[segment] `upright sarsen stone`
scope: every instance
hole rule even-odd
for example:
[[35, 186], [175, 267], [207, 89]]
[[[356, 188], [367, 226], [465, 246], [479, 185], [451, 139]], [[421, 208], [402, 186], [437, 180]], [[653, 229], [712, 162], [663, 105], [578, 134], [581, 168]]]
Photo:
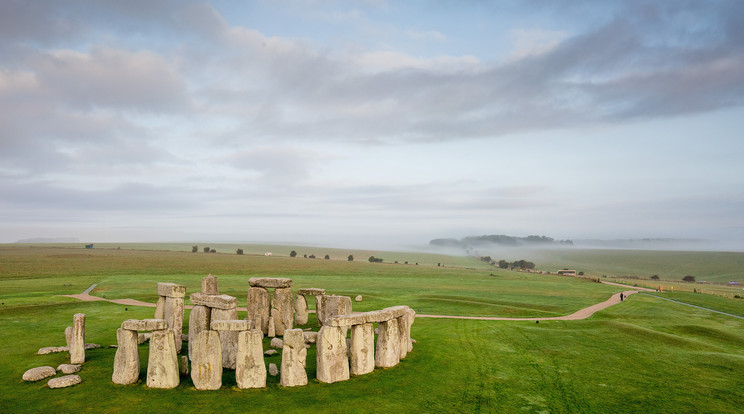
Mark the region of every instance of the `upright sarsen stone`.
[[214, 295], [218, 295], [219, 293], [217, 277], [210, 274], [202, 279], [202, 285], [201, 292], [207, 294]]
[[73, 320], [73, 329], [69, 347], [70, 357], [70, 364], [81, 364], [85, 362], [85, 314], [79, 313], [74, 315]]
[[166, 298], [162, 296], [159, 296], [157, 301], [156, 303], [156, 307], [154, 315], [154, 319], [165, 319], [164, 315], [165, 307], [165, 302]]
[[375, 367], [374, 336], [374, 328], [372, 323], [366, 323], [358, 325], [351, 326], [350, 351], [350, 375], [362, 375], [373, 371]]
[[199, 332], [209, 329], [210, 325], [211, 308], [201, 305], [194, 305], [190, 313], [189, 320], [189, 328], [188, 351], [189, 359], [192, 359], [193, 345]]
[[223, 361], [219, 334], [215, 331], [208, 330], [204, 330], [199, 332], [196, 336], [194, 345], [192, 349], [191, 370], [191, 377], [194, 385], [197, 390], [215, 390], [221, 388], [222, 382], [222, 361]]
[[308, 322], [308, 306], [306, 298], [304, 295], [300, 295], [298, 294], [295, 299], [294, 304], [294, 313], [295, 311], [294, 320], [296, 325], [306, 325]]
[[316, 347], [316, 355], [317, 369], [316, 376], [319, 381], [327, 383], [349, 380], [349, 365], [347, 355], [347, 345], [343, 327], [322, 326], [318, 334]]
[[351, 298], [347, 296], [331, 295], [321, 295], [321, 312], [323, 325], [325, 325], [327, 320], [335, 316], [350, 314], [352, 311]]
[[267, 372], [264, 360], [262, 342], [263, 334], [259, 329], [254, 329], [249, 331], [243, 331], [238, 334], [238, 343], [236, 361], [236, 370], [235, 374], [238, 387], [242, 389], [251, 388], [262, 388], [266, 387]]
[[302, 329], [289, 329], [284, 332], [283, 346], [280, 375], [280, 385], [284, 387], [302, 386], [307, 385], [308, 381], [305, 369], [307, 352]]
[[[235, 369], [236, 365], [237, 342], [238, 332], [234, 331], [220, 331], [219, 334], [222, 350], [222, 368]], [[211, 321], [220, 320], [238, 320], [237, 309], [233, 308], [231, 309], [211, 309]]]
[[393, 367], [399, 363], [400, 351], [400, 340], [397, 319], [392, 319], [378, 324], [378, 335], [375, 353], [375, 366], [384, 368]]
[[272, 310], [272, 317], [274, 317], [275, 333], [278, 337], [284, 335], [285, 330], [292, 329], [294, 312], [293, 297], [291, 288], [276, 288], [271, 302]]
[[135, 383], [138, 381], [140, 369], [140, 360], [138, 352], [138, 332], [119, 328], [117, 330], [117, 349], [115, 354], [112, 378], [112, 382], [116, 384], [126, 385]]
[[261, 330], [264, 334], [268, 334], [268, 330], [271, 305], [269, 292], [266, 288], [260, 287], [250, 287], [247, 296], [247, 303], [248, 319], [253, 320], [253, 328]]
[[[169, 328], [174, 332], [175, 346], [176, 352], [179, 354], [182, 346], [182, 340], [181, 336], [183, 328], [184, 306], [184, 297], [166, 297], [164, 311], [164, 316]], [[185, 286], [184, 288], [184, 294], [185, 292]]]
[[178, 386], [180, 382], [178, 362], [172, 330], [166, 329], [167, 330], [154, 331], [151, 336], [148, 362], [146, 386], [152, 388], [156, 388], [169, 389]]

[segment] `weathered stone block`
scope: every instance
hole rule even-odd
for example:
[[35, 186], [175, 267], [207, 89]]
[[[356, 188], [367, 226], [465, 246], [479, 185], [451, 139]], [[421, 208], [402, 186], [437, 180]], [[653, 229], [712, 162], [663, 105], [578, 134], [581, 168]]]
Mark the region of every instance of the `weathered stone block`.
[[323, 325], [327, 324], [328, 319], [338, 315], [343, 315], [350, 314], [352, 311], [351, 298], [347, 296], [331, 295], [318, 296], [321, 298], [321, 309]]
[[[282, 337], [285, 331], [293, 328], [294, 310], [292, 289], [288, 288], [277, 288], [274, 292], [271, 305], [272, 305], [272, 317], [274, 318], [275, 330], [275, 334]], [[275, 308], [276, 313], [273, 312]]]
[[302, 288], [298, 290], [298, 294], [300, 295], [307, 296], [312, 296], [323, 295], [327, 294], [325, 289], [315, 288]]
[[159, 296], [180, 298], [184, 298], [186, 293], [186, 286], [173, 283], [168, 283], [158, 282], [157, 285], [157, 292]]
[[308, 305], [305, 296], [298, 294], [294, 301], [294, 313], [295, 311], [294, 319], [295, 325], [306, 325], [308, 322]]
[[252, 322], [249, 320], [213, 320], [211, 323], [211, 330], [222, 331], [241, 331], [250, 330], [252, 327]]
[[176, 352], [180, 353], [182, 345], [182, 339], [181, 337], [183, 328], [184, 308], [184, 299], [181, 297], [166, 297], [164, 312], [164, 318], [168, 324], [168, 328], [174, 332], [174, 336]]
[[202, 285], [201, 292], [205, 294], [214, 295], [218, 295], [219, 293], [218, 282], [217, 277], [214, 276], [210, 274], [202, 279]]
[[186, 355], [180, 357], [179, 366], [179, 372], [181, 376], [185, 376], [189, 375], [189, 360], [188, 356], [184, 356]]
[[61, 377], [50, 379], [47, 384], [49, 388], [55, 389], [58, 388], [63, 388], [72, 386], [81, 383], [81, 377], [77, 375], [67, 375]]
[[327, 383], [349, 380], [349, 365], [347, 355], [347, 345], [344, 333], [343, 328], [339, 327], [323, 326], [318, 333], [316, 358], [317, 366], [317, 371], [316, 376], [319, 381]]
[[316, 343], [317, 341], [318, 332], [303, 332], [303, 335], [305, 343]]
[[59, 371], [63, 373], [64, 374], [73, 374], [80, 371], [82, 367], [82, 365], [78, 364], [61, 364], [57, 367], [57, 371]]
[[66, 347], [69, 349], [72, 339], [72, 334], [73, 330], [72, 326], [67, 326], [69, 327], [66, 327], [64, 332], [65, 336], [66, 343]]
[[[237, 343], [238, 331], [219, 331], [219, 335], [222, 348], [222, 368], [235, 369], [235, 365], [237, 348]], [[238, 317], [236, 308], [228, 309], [223, 309], [213, 308], [211, 312], [211, 323], [222, 320], [237, 320]]]
[[284, 387], [302, 386], [307, 385], [308, 381], [305, 369], [307, 352], [303, 336], [303, 331], [300, 329], [287, 329], [284, 333], [284, 337], [282, 353], [280, 385]]
[[236, 298], [228, 295], [210, 295], [199, 292], [195, 292], [190, 295], [190, 299], [193, 304], [207, 306], [214, 309], [232, 309], [237, 307], [237, 302]]
[[247, 306], [248, 318], [253, 321], [253, 329], [260, 329], [264, 334], [268, 333], [269, 320], [271, 307], [269, 291], [265, 288], [261, 287], [250, 287], [247, 296]]
[[177, 355], [175, 345], [174, 335], [172, 330], [161, 330], [153, 332], [150, 340], [146, 386], [152, 388], [170, 389], [178, 386], [180, 382]]
[[400, 351], [400, 340], [397, 319], [392, 319], [378, 324], [378, 335], [375, 353], [375, 366], [384, 368], [393, 367], [399, 363]]
[[266, 387], [267, 373], [262, 351], [263, 351], [262, 345], [263, 333], [259, 330], [255, 329], [248, 331], [243, 331], [238, 334], [238, 344], [236, 360], [236, 380], [238, 387], [242, 389], [251, 388], [262, 388]]
[[216, 331], [206, 330], [202, 330], [196, 336], [192, 350], [191, 367], [191, 377], [194, 385], [197, 390], [216, 390], [222, 387], [222, 350], [219, 335]]
[[196, 339], [196, 337], [201, 331], [208, 330], [210, 326], [211, 308], [203, 305], [194, 305], [190, 313], [189, 320], [189, 328], [188, 351], [189, 359], [192, 359], [193, 347], [193, 343]]
[[138, 335], [137, 331], [120, 328], [117, 331], [117, 349], [115, 354], [112, 378], [112, 383], [124, 385], [136, 383], [138, 381], [140, 369], [140, 359], [138, 353]]
[[22, 378], [25, 381], [37, 381], [56, 375], [56, 371], [53, 367], [49, 366], [42, 366], [27, 370], [23, 375]]
[[70, 364], [81, 364], [85, 362], [85, 314], [79, 313], [74, 315], [73, 320], [73, 329], [70, 344]]
[[254, 277], [249, 279], [249, 285], [252, 287], [275, 288], [290, 288], [292, 284], [292, 280], [288, 278], [270, 278]]
[[159, 296], [157, 301], [156, 303], [156, 307], [154, 315], [154, 319], [165, 319], [165, 299], [167, 299], [163, 296]]
[[350, 349], [350, 375], [362, 375], [373, 371], [375, 366], [374, 337], [374, 328], [372, 323], [366, 323], [358, 325], [351, 326]]
[[121, 326], [122, 329], [137, 331], [158, 331], [168, 329], [168, 322], [164, 319], [144, 319], [142, 320], [130, 319], [124, 321]]

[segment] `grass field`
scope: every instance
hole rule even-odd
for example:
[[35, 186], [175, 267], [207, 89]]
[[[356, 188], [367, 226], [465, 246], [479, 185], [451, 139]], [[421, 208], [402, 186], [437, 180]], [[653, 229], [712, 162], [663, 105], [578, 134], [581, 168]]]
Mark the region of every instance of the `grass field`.
[[[228, 254], [194, 254], [176, 249], [136, 250], [96, 249], [2, 246], [0, 252], [0, 338], [4, 369], [0, 374], [0, 412], [133, 412], [150, 411], [209, 412], [268, 411], [299, 412], [495, 412], [533, 413], [612, 412], [741, 412], [744, 391], [744, 320], [638, 294], [585, 320], [528, 322], [426, 319], [418, 318], [413, 326], [414, 349], [400, 365], [333, 385], [315, 381], [315, 349], [308, 350], [308, 386], [283, 390], [273, 376], [264, 390], [238, 390], [231, 371], [225, 371], [221, 391], [197, 392], [186, 376], [176, 390], [150, 390], [141, 382], [127, 387], [111, 384], [114, 350], [104, 347], [115, 343], [115, 331], [124, 319], [152, 317], [153, 308], [128, 307], [104, 302], [81, 302], [54, 295], [78, 293], [97, 282], [93, 295], [154, 301], [156, 281], [185, 283], [189, 292], [198, 291], [202, 275], [217, 274], [222, 292], [238, 297], [239, 306], [244, 306], [249, 276], [291, 276], [294, 288], [323, 287], [331, 293], [365, 296], [363, 302], [354, 304], [354, 310], [370, 310], [403, 303], [423, 313], [481, 316], [561, 316], [602, 300], [623, 289], [580, 279], [519, 273], [475, 266], [477, 260], [464, 258], [421, 260], [420, 265], [373, 264], [362, 261], [331, 260], [291, 258], [274, 253], [274, 257]], [[104, 348], [87, 351], [81, 384], [68, 389], [50, 391], [44, 383], [24, 383], [20, 377], [27, 368], [69, 362], [68, 354], [34, 355], [39, 347], [65, 345], [63, 332], [77, 312], [86, 313], [86, 341], [102, 344]], [[673, 299], [744, 316], [744, 301], [677, 291], [662, 294]], [[148, 345], [139, 346], [144, 379]], [[271, 356], [266, 361], [279, 364], [281, 356]], [[461, 259], [464, 267], [452, 267]]]

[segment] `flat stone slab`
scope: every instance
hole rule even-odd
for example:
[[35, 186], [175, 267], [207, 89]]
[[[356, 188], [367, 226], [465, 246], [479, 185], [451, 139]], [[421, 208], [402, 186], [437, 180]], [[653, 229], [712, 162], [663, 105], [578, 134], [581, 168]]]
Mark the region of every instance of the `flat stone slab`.
[[37, 354], [40, 355], [44, 355], [52, 353], [64, 352], [68, 352], [70, 348], [66, 347], [43, 347], [38, 350]]
[[62, 364], [57, 367], [57, 370], [62, 372], [64, 374], [73, 374], [80, 371], [81, 369], [81, 365], [79, 364]]
[[122, 329], [137, 331], [157, 331], [161, 330], [168, 329], [168, 325], [165, 319], [144, 319], [142, 320], [130, 319], [123, 322], [121, 326]]
[[275, 288], [289, 288], [292, 284], [292, 280], [288, 278], [265, 278], [255, 277], [249, 279], [249, 285], [252, 287]]
[[367, 319], [370, 312], [358, 312], [344, 315], [340, 315], [332, 317], [326, 321], [326, 324], [330, 326], [347, 326], [358, 325], [368, 323]]
[[241, 331], [250, 330], [252, 327], [252, 322], [249, 320], [212, 320], [210, 325], [212, 330], [221, 331]]
[[22, 378], [25, 381], [38, 381], [55, 375], [56, 371], [53, 367], [49, 366], [42, 366], [27, 370], [23, 375]]
[[269, 349], [264, 352], [264, 355], [269, 356], [271, 356], [276, 354], [279, 352], [275, 349]]
[[227, 310], [233, 309], [237, 307], [237, 300], [235, 297], [223, 294], [221, 295], [211, 295], [198, 292], [190, 294], [190, 301], [195, 305], [201, 305], [213, 308]]
[[298, 290], [298, 294], [300, 295], [309, 296], [314, 296], [323, 295], [327, 294], [325, 289], [315, 288], [303, 288]]
[[63, 388], [72, 386], [81, 383], [81, 377], [77, 375], [67, 375], [61, 377], [50, 379], [47, 384], [51, 388]]
[[392, 312], [394, 317], [396, 318], [404, 316], [408, 311], [410, 309], [408, 306], [402, 305], [398, 305], [400, 306], [395, 306], [382, 309], [386, 311]]
[[180, 298], [184, 298], [186, 294], [186, 286], [173, 283], [161, 283], [157, 283], [157, 292], [159, 296], [171, 297]]

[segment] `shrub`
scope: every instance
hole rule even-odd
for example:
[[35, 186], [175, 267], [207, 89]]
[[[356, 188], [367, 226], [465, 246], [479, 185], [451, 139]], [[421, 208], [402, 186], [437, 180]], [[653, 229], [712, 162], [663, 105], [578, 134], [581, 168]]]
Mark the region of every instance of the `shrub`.
[[204, 247], [204, 250], [203, 248], [204, 253], [209, 253], [210, 251], [210, 247]]
[[377, 258], [374, 256], [369, 256], [371, 257], [367, 260], [371, 263], [382, 263], [383, 261], [383, 259], [381, 258]]
[[682, 280], [686, 282], [695, 282], [695, 276], [689, 275], [687, 275], [683, 277]]
[[327, 253], [324, 257], [325, 260], [329, 260], [330, 258], [330, 257]]
[[297, 252], [294, 250], [293, 249], [290, 253], [290, 257], [295, 257], [297, 256]]
[[210, 249], [210, 253], [216, 253], [216, 250], [214, 249]]
[[652, 280], [658, 280], [660, 279], [658, 275], [654, 274], [656, 275], [653, 275], [649, 278]]
[[243, 255], [244, 252], [243, 249], [237, 249], [236, 252], [239, 255]]
[[354, 260], [354, 256], [350, 254], [347, 258], [348, 261], [352, 261]]
[[192, 252], [198, 252], [198, 247], [199, 246], [196, 245], [192, 246]]

